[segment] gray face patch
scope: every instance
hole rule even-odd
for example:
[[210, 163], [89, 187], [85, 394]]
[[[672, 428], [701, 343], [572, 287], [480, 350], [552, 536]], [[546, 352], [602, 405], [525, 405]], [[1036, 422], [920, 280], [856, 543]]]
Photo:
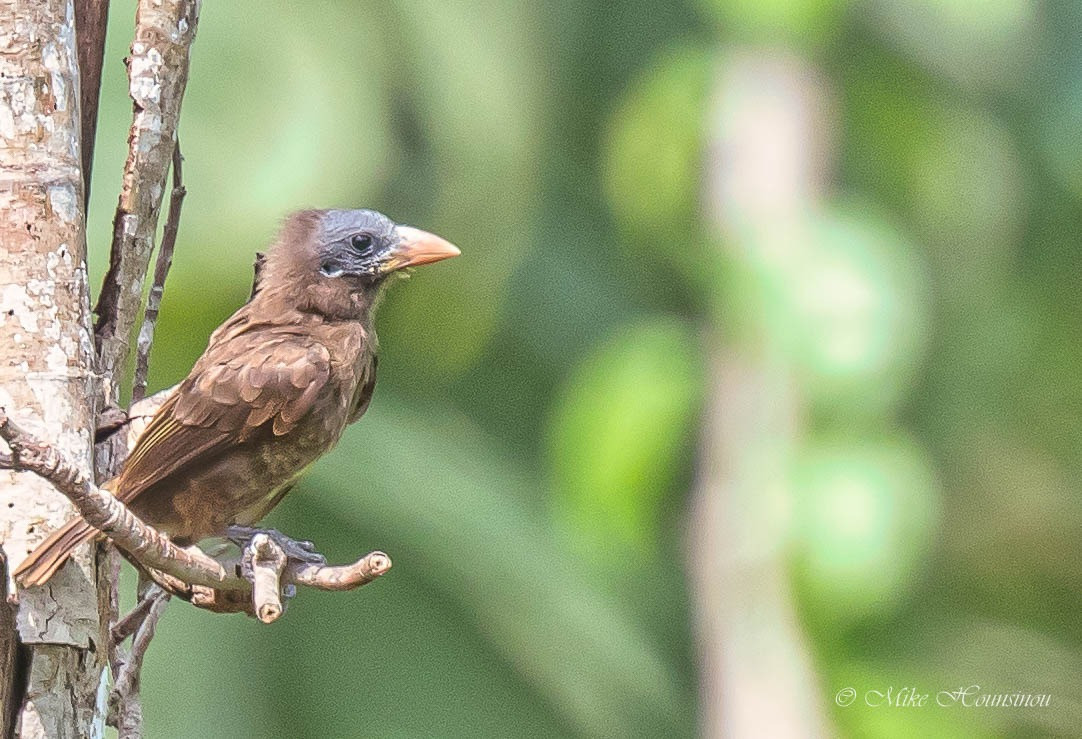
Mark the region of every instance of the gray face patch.
[[325, 212], [322, 219], [323, 233], [322, 240], [323, 244], [328, 245], [348, 239], [353, 235], [359, 233], [369, 233], [375, 238], [391, 238], [394, 234], [395, 223], [386, 216], [374, 210], [361, 209], [359, 210], [330, 210]]
[[399, 241], [394, 222], [381, 213], [371, 210], [330, 210], [323, 213], [320, 249], [321, 263], [320, 273], [329, 278], [348, 276], [379, 279], [381, 261]]

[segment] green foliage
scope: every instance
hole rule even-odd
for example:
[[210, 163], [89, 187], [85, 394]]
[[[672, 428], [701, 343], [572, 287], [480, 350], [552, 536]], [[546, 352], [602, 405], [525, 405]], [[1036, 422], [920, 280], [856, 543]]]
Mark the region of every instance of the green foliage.
[[686, 232], [696, 222], [700, 197], [707, 92], [713, 56], [701, 46], [684, 44], [660, 56], [623, 96], [606, 138], [605, 185], [607, 194], [617, 215], [635, 234], [628, 243], [638, 257], [681, 258], [679, 250], [664, 249], [660, 255], [655, 254], [657, 245]]
[[939, 488], [920, 450], [896, 438], [880, 441], [864, 440], [858, 446], [852, 439], [806, 447], [795, 462], [790, 484], [794, 510], [797, 575], [808, 590], [807, 605], [817, 616], [836, 624], [857, 621], [894, 609], [920, 579], [926, 562], [925, 542], [937, 535]]
[[611, 564], [631, 561], [656, 554], [663, 501], [676, 482], [678, 462], [685, 464], [701, 396], [702, 377], [696, 337], [683, 323], [670, 319], [655, 319], [623, 328], [572, 372], [555, 403], [547, 435], [555, 488], [552, 500], [556, 516], [566, 523], [574, 540], [591, 555]]
[[847, 4], [846, 0], [700, 0], [700, 4], [709, 15], [715, 17], [722, 29], [753, 41], [776, 41], [780, 36], [791, 42], [818, 41], [821, 37], [831, 35], [837, 27], [841, 13]]
[[923, 275], [911, 248], [896, 231], [869, 215], [870, 209], [851, 207], [826, 213], [809, 223], [803, 249], [794, 248], [790, 259], [779, 266], [779, 291], [790, 352], [797, 373], [806, 385], [810, 403], [833, 414], [865, 415], [889, 409], [907, 388], [912, 371], [920, 357], [925, 331], [926, 289]]

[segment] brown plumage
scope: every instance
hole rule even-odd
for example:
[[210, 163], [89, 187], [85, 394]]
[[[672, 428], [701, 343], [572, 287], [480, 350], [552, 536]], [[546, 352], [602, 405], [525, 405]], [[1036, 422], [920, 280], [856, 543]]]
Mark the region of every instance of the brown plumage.
[[[396, 224], [375, 211], [302, 211], [289, 217], [262, 268], [252, 299], [213, 333], [206, 350], [172, 396], [159, 409], [136, 444], [120, 475], [105, 486], [142, 518], [184, 546], [224, 532], [229, 525], [254, 525], [283, 497], [306, 466], [336, 444], [345, 426], [357, 420], [369, 405], [376, 378], [376, 339], [372, 319], [386, 277], [399, 268], [433, 262], [458, 254], [457, 248], [432, 234]], [[41, 585], [61, 567], [76, 547], [99, 533], [77, 517], [52, 534], [14, 572], [22, 586]]]

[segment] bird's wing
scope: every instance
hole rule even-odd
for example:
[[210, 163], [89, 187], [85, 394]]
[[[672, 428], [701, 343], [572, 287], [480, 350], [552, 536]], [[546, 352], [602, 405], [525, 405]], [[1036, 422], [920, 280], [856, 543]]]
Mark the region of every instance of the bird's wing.
[[330, 354], [325, 346], [309, 337], [292, 334], [277, 336], [256, 332], [233, 337], [225, 344], [208, 349], [191, 373], [153, 417], [129, 457], [115, 487], [117, 497], [127, 502], [149, 487], [192, 463], [210, 459], [225, 449], [248, 440], [258, 432], [279, 436], [288, 433], [309, 410], [330, 376]]
[[372, 354], [370, 363], [364, 369], [364, 379], [363, 383], [357, 390], [353, 405], [346, 423], [351, 424], [358, 420], [365, 412], [370, 404], [374, 392], [378, 363], [378, 358]]

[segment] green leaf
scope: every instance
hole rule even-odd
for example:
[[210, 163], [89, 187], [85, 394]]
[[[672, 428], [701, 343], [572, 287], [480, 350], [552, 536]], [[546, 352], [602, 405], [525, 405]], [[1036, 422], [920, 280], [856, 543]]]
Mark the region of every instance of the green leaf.
[[558, 516], [590, 554], [611, 561], [623, 561], [628, 550], [640, 557], [656, 551], [661, 504], [688, 458], [690, 442], [701, 400], [703, 378], [696, 336], [687, 324], [672, 318], [658, 317], [625, 326], [585, 358], [569, 377], [554, 406], [548, 426], [547, 445], [555, 488], [554, 505]]
[[685, 264], [694, 259], [680, 239], [698, 222], [705, 125], [705, 105], [710, 74], [715, 65], [713, 52], [696, 44], [685, 44], [670, 50], [651, 63], [646, 72], [631, 84], [612, 116], [605, 141], [603, 171], [605, 192], [615, 214], [632, 237], [626, 241], [636, 257]]

